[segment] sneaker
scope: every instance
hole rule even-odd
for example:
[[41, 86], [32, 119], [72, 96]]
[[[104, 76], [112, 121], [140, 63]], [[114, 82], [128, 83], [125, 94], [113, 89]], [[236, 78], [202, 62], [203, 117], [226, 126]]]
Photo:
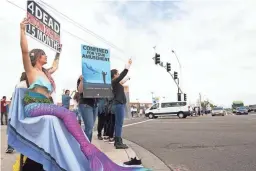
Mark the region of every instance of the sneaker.
[[105, 142], [109, 141], [109, 137], [104, 137], [103, 140]]
[[103, 140], [102, 136], [98, 136], [98, 140]]
[[112, 144], [116, 141], [115, 140], [114, 138], [109, 138], [109, 143]]
[[10, 148], [9, 147], [6, 151], [6, 153], [10, 153], [9, 154], [13, 153], [14, 149]]
[[137, 165], [141, 165], [142, 164], [141, 160], [139, 160], [135, 157], [133, 158], [131, 158], [130, 161], [124, 162], [124, 165], [133, 166]]

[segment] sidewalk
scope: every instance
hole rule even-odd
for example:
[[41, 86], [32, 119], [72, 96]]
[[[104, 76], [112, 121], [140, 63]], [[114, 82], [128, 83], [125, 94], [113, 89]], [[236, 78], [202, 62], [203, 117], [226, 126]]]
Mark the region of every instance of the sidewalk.
[[[96, 146], [103, 152], [111, 159], [116, 163], [120, 165], [123, 165], [123, 162], [130, 160], [128, 159], [136, 156], [136, 153], [131, 149], [133, 148], [129, 148], [125, 150], [119, 150], [115, 149], [113, 144], [109, 144], [108, 142], [104, 142], [103, 140], [98, 140], [96, 135], [98, 134], [95, 132], [94, 131], [94, 136], [92, 142], [95, 146]], [[19, 153], [15, 152], [12, 154], [6, 154], [5, 151], [7, 147], [6, 130], [6, 126], [1, 126], [1, 165], [0, 163], [1, 169], [3, 171], [12, 171], [12, 166], [14, 163], [18, 154]]]

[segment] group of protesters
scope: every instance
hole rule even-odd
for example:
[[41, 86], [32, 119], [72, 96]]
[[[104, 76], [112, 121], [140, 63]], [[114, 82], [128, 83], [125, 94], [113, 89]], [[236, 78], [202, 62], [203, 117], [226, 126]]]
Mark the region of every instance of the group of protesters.
[[[116, 69], [111, 70], [112, 86], [114, 98], [102, 98], [98, 99], [88, 98], [84, 98], [82, 92], [83, 92], [81, 79], [84, 77], [80, 76], [77, 82], [77, 92], [75, 89], [70, 95], [70, 90], [63, 90], [62, 101], [62, 106], [74, 112], [80, 125], [83, 119], [84, 127], [84, 131], [90, 141], [92, 141], [92, 137], [94, 125], [98, 115], [98, 122], [97, 126], [98, 136], [97, 134], [98, 140], [104, 140], [105, 142], [114, 143], [115, 149], [127, 149], [128, 147], [122, 140], [122, 131], [123, 121], [125, 116], [126, 98], [123, 85], [127, 80], [130, 80], [130, 77], [125, 77], [132, 62], [130, 59], [124, 70], [120, 75]], [[73, 99], [73, 107], [71, 110], [70, 103], [71, 99]]]
[[[70, 105], [70, 91], [66, 89], [62, 100], [64, 106], [57, 106], [53, 98], [56, 91], [56, 85], [52, 75], [58, 68], [62, 46], [60, 46], [54, 60], [51, 68], [47, 69], [43, 67], [47, 62], [47, 54], [41, 49], [34, 49], [29, 52], [25, 29], [29, 21], [25, 18], [20, 24], [20, 42], [23, 64], [25, 71], [21, 74], [20, 82], [16, 87], [12, 97], [11, 107], [9, 112], [7, 133], [8, 135], [8, 145], [19, 152], [20, 156], [16, 161], [13, 167], [17, 170], [29, 171], [34, 170], [40, 171], [49, 170], [66, 170], [71, 171], [75, 170], [88, 171], [108, 170], [119, 171], [145, 171], [149, 169], [141, 167], [127, 167], [118, 165], [91, 143], [94, 125], [97, 115], [99, 116], [98, 133], [98, 139], [113, 142], [116, 149], [125, 149], [129, 147], [123, 143], [122, 136], [122, 128], [125, 115], [126, 99], [123, 84], [130, 79], [125, 77], [132, 62], [131, 58], [128, 62], [123, 71], [119, 74], [118, 70], [112, 68], [111, 74], [113, 98], [109, 99], [88, 98], [84, 98], [83, 93], [83, 76], [80, 76], [77, 81], [77, 90], [74, 95], [75, 107], [73, 112], [69, 109]], [[84, 132], [81, 128], [81, 118], [84, 123]], [[103, 127], [105, 138], [102, 137], [102, 131]]]

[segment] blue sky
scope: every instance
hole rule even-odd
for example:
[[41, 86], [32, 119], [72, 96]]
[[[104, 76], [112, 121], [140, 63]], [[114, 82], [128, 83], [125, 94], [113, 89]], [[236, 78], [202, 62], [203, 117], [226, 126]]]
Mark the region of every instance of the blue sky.
[[170, 20], [173, 18], [180, 16], [182, 12], [179, 10], [179, 6], [178, 5], [183, 2], [181, 1], [129, 1], [125, 3], [124, 3], [116, 1], [114, 2], [110, 2], [109, 6], [110, 5], [117, 9], [116, 10], [117, 16], [122, 20], [126, 20], [127, 27], [134, 28], [144, 28], [146, 27], [153, 22], [159, 20]]

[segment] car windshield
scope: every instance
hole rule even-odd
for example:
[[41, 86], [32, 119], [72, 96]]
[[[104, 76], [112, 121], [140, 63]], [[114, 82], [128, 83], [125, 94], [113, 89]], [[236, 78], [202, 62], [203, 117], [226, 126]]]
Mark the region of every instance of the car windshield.
[[216, 107], [212, 110], [223, 110], [223, 108], [221, 107]]
[[241, 110], [245, 110], [247, 108], [243, 107], [240, 107], [237, 109]]

